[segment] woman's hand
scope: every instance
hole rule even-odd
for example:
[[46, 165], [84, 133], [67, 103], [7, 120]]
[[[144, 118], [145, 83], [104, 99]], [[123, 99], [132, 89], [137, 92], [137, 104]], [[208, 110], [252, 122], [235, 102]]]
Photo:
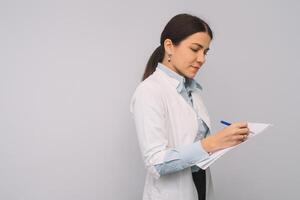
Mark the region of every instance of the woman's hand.
[[204, 149], [205, 150], [210, 153], [239, 144], [247, 139], [247, 137], [249, 134], [249, 130], [247, 126], [247, 123], [239, 122], [241, 123], [234, 123], [215, 134], [209, 136], [201, 140], [201, 143]]

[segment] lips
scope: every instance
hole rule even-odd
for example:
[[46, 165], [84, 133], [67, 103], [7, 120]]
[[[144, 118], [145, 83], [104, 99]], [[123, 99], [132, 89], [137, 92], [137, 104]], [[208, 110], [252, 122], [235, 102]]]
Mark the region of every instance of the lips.
[[193, 68], [200, 69], [200, 66], [192, 66]]

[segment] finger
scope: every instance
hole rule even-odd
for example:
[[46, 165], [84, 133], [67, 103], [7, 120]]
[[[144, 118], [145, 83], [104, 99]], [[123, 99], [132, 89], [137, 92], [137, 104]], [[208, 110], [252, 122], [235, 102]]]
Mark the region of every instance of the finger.
[[234, 143], [237, 145], [238, 144], [242, 143], [244, 141], [244, 137], [240, 135], [238, 136], [237, 136], [233, 142]]
[[232, 131], [230, 135], [248, 135], [249, 133], [249, 129], [247, 128], [239, 128], [241, 129], [237, 128], [236, 129]]
[[248, 139], [248, 135], [242, 135], [244, 136], [243, 141], [246, 141]]
[[242, 142], [248, 139], [248, 135], [244, 135], [246, 134], [242, 135], [237, 135], [231, 138], [235, 141], [239, 141]]
[[247, 128], [248, 126], [249, 125], [245, 122], [236, 122], [235, 125], [236, 127], [241, 128]]
[[233, 137], [232, 136], [233, 141], [237, 142], [241, 142], [245, 139], [245, 135], [237, 135]]
[[245, 135], [249, 135], [249, 129], [247, 128], [240, 128], [237, 132], [238, 134]]

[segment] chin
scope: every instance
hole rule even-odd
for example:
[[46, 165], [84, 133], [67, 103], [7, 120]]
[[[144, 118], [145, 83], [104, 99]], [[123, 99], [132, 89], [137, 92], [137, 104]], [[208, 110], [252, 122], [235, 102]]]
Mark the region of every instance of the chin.
[[187, 74], [187, 77], [191, 79], [193, 79], [196, 75], [198, 73], [189, 73], [191, 74]]

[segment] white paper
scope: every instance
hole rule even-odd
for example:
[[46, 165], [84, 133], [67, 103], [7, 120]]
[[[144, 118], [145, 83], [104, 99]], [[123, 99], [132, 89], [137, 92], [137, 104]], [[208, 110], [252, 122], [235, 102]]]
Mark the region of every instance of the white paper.
[[254, 137], [258, 135], [268, 128], [268, 127], [272, 126], [272, 124], [258, 123], [248, 123], [248, 127], [250, 131], [247, 140], [237, 145], [224, 149], [218, 151], [211, 154], [209, 158], [202, 161], [196, 164], [199, 167], [203, 169], [205, 169], [207, 168], [213, 163], [227, 152], [243, 144]]

